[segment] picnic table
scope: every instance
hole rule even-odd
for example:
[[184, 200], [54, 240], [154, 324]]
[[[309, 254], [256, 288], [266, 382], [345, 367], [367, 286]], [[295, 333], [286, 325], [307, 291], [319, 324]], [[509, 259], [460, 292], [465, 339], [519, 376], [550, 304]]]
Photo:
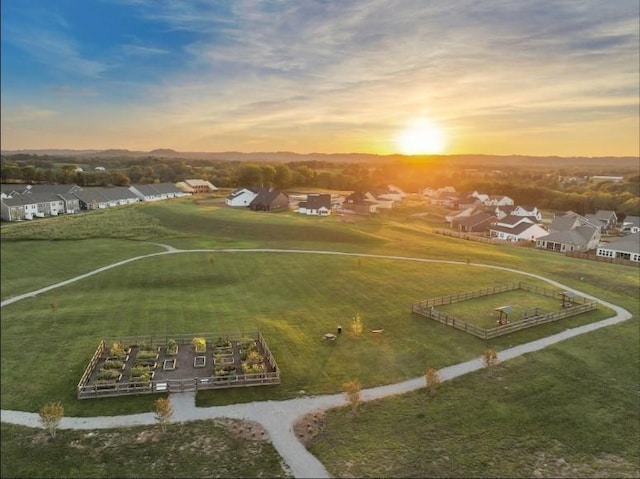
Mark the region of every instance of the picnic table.
[[336, 339], [336, 335], [332, 333], [328, 333], [324, 334], [323, 339], [329, 341], [333, 341]]

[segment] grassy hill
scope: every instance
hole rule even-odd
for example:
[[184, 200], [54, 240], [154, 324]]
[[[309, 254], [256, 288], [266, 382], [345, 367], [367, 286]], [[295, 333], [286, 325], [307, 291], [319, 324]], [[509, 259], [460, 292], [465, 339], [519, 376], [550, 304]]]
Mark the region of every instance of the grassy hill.
[[[161, 334], [262, 330], [282, 370], [283, 385], [252, 390], [199, 393], [198, 405], [294, 397], [301, 388], [310, 393], [339, 392], [344, 381], [357, 377], [366, 387], [422, 375], [427, 366], [440, 367], [477, 356], [490, 346], [498, 350], [610, 315], [607, 309], [485, 342], [411, 314], [411, 301], [517, 280], [535, 281], [517, 274], [478, 267], [479, 262], [540, 274], [629, 309], [635, 317], [629, 322], [564, 343], [503, 365], [499, 376], [488, 381], [481, 372], [443, 385], [435, 399], [427, 399], [422, 391], [365, 405], [355, 418], [344, 409], [328, 412], [325, 427], [311, 448], [336, 476], [454, 476], [541, 475], [632, 475], [638, 471], [638, 406], [640, 342], [637, 293], [640, 285], [637, 268], [574, 259], [529, 248], [488, 245], [435, 235], [430, 228], [441, 225], [437, 210], [415, 205], [362, 221], [346, 222], [344, 217], [317, 218], [233, 210], [214, 204], [198, 205], [188, 199], [2, 227], [2, 299], [34, 290], [125, 258], [164, 251], [157, 243], [204, 251], [142, 259], [4, 308], [0, 324], [2, 360], [1, 408], [36, 411], [49, 400], [62, 400], [68, 415], [95, 415], [150, 411], [153, 397], [146, 396], [78, 402], [73, 390], [99, 340], [106, 335]], [[379, 258], [291, 253], [222, 253], [208, 250], [274, 248], [388, 255], [460, 262], [456, 265]], [[356, 311], [364, 317], [366, 329], [384, 327], [383, 340], [345, 335], [329, 348], [320, 337], [340, 324], [346, 328]], [[562, 459], [578, 471], [563, 468]], [[8, 438], [21, 436], [14, 428]], [[411, 217], [422, 210], [427, 216]]]

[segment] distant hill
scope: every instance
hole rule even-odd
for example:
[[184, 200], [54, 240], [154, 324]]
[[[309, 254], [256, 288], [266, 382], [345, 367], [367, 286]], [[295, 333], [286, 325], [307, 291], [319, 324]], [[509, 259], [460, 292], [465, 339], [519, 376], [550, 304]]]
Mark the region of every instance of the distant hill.
[[636, 157], [569, 157], [547, 156], [468, 154], [462, 155], [428, 155], [411, 157], [398, 154], [388, 155], [380, 155], [364, 153], [312, 153], [304, 154], [292, 152], [255, 152], [247, 153], [234, 151], [220, 152], [179, 152], [172, 149], [163, 148], [149, 151], [138, 151], [123, 149], [92, 150], [54, 149], [19, 150], [2, 150], [2, 155], [6, 156], [22, 154], [44, 156], [81, 157], [102, 158], [106, 159], [120, 157], [146, 157], [236, 161], [259, 162], [279, 162], [324, 161], [335, 163], [348, 162], [354, 163], [385, 164], [396, 162], [426, 162], [467, 168], [484, 167], [503, 168], [521, 166], [558, 168], [559, 167], [583, 167], [622, 168], [632, 170], [640, 168], [640, 159]]

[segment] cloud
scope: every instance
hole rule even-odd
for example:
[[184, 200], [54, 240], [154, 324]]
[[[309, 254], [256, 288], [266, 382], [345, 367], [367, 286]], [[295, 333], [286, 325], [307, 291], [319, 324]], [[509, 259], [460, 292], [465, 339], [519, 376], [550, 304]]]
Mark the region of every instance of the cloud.
[[80, 52], [80, 48], [72, 38], [62, 31], [56, 31], [49, 28], [26, 25], [8, 25], [3, 28], [3, 40], [20, 49], [51, 70], [59, 71], [65, 74], [71, 74], [94, 78], [98, 77], [110, 67], [101, 61], [84, 58]]

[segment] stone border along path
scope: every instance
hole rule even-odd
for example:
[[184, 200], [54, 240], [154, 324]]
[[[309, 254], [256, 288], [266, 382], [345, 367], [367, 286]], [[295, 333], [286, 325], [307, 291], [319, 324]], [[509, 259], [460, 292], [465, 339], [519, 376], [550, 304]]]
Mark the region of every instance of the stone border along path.
[[[171, 422], [180, 422], [220, 418], [227, 418], [256, 421], [262, 424], [274, 446], [293, 475], [298, 478], [327, 478], [331, 477], [321, 462], [306, 449], [293, 433], [293, 425], [298, 418], [310, 413], [346, 405], [347, 401], [342, 393], [330, 395], [308, 396], [282, 401], [267, 401], [200, 408], [195, 408], [195, 393], [177, 393], [170, 396], [174, 410]], [[569, 329], [550, 336], [501, 351], [498, 356], [500, 361], [505, 361], [546, 347], [567, 339], [628, 320], [633, 316], [629, 311], [541, 276], [504, 267], [474, 263], [384, 255], [305, 250], [261, 249], [212, 249], [180, 250], [167, 245], [152, 243], [167, 249], [163, 252], [148, 254], [117, 262], [65, 281], [2, 301], [0, 307], [37, 295], [136, 260], [167, 254], [212, 252], [217, 253], [280, 253], [337, 255], [434, 263], [464, 265], [508, 271], [542, 280], [552, 285], [597, 301], [616, 312], [615, 316], [590, 324]], [[156, 421], [153, 412], [129, 415], [89, 417], [63, 417], [59, 428], [88, 430], [127, 427], [139, 425], [155, 425]], [[423, 376], [398, 383], [362, 390], [362, 400], [369, 401], [408, 392], [425, 387]], [[39, 414], [12, 410], [0, 410], [0, 421], [8, 423], [37, 428], [41, 427]], [[442, 382], [484, 368], [480, 357], [472, 360], [439, 369]]]

